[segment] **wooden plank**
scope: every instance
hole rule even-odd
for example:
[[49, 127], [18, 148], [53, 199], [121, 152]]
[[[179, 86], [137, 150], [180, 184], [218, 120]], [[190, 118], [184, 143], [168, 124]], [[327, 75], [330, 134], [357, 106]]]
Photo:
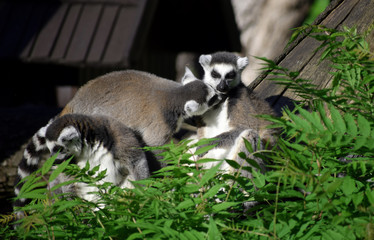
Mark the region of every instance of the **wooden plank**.
[[48, 5], [46, 4], [35, 3], [33, 6], [33, 10], [29, 19], [27, 22], [27, 26], [22, 36], [21, 42], [20, 42], [18, 47], [19, 57], [24, 60], [28, 60], [29, 56], [34, 44], [35, 40], [36, 39], [41, 28], [43, 23], [44, 17], [48, 9]]
[[16, 58], [17, 56], [18, 45], [21, 39], [27, 25], [28, 19], [31, 13], [32, 9], [32, 3], [14, 3], [13, 7], [12, 12], [3, 31], [3, 36], [0, 40], [0, 58], [6, 57], [4, 58], [9, 57]]
[[105, 48], [109, 39], [112, 29], [113, 24], [118, 13], [119, 6], [117, 5], [110, 5], [104, 7], [103, 12], [94, 37], [93, 36], [93, 41], [86, 60], [87, 62], [91, 63], [100, 61], [104, 54]]
[[340, 23], [344, 21], [344, 20], [350, 13], [355, 7], [360, 0], [348, 0], [350, 1], [345, 0], [340, 3], [326, 18], [322, 20], [320, 24], [329, 28], [337, 28], [337, 27]]
[[47, 60], [52, 50], [60, 29], [61, 29], [65, 15], [68, 9], [68, 5], [66, 3], [61, 5], [54, 4], [50, 6], [49, 12], [54, 14], [47, 17], [51, 19], [45, 19], [46, 23], [42, 28], [35, 42], [30, 58], [39, 60], [43, 59]]
[[74, 33], [70, 46], [69, 46], [65, 60], [71, 62], [81, 62], [85, 61], [86, 55], [88, 52], [89, 47], [91, 43], [92, 37], [96, 28], [96, 25], [98, 21], [102, 7], [102, 4], [88, 4], [84, 5], [81, 16], [78, 23], [76, 30]]
[[80, 13], [82, 6], [82, 4], [71, 4], [73, 5], [69, 5], [69, 9], [61, 30], [58, 35], [58, 39], [54, 47], [51, 57], [52, 60], [60, 60], [64, 58], [66, 54], [69, 45], [76, 26]]
[[129, 66], [130, 49], [133, 45], [140, 22], [144, 8], [144, 4], [137, 6], [129, 7], [131, 6], [121, 7], [117, 21], [114, 27], [113, 33], [109, 42], [105, 53], [103, 59], [103, 64], [116, 64], [121, 63], [125, 66]]
[[[299, 42], [291, 51], [280, 60], [279, 65], [294, 71], [300, 71], [300, 76], [309, 79], [314, 79], [314, 84], [318, 85], [325, 84], [329, 67], [323, 68], [317, 64], [321, 53], [315, 53], [314, 51], [321, 43], [311, 38], [306, 37]], [[277, 108], [281, 107], [283, 102], [296, 98], [295, 94], [285, 88], [285, 87], [277, 85], [270, 81], [262, 81], [271, 79], [271, 73], [270, 75], [262, 79], [260, 83], [255, 90], [259, 96], [265, 99], [270, 98], [270, 103]], [[360, 0], [353, 0], [351, 1], [344, 1], [337, 6], [333, 11], [324, 18], [320, 24], [327, 26], [330, 28], [336, 28], [339, 24], [345, 20], [352, 10]]]
[[358, 5], [354, 7], [351, 12], [345, 20], [339, 25], [339, 29], [342, 29], [343, 26], [352, 27], [356, 27], [358, 31], [362, 33], [367, 30], [370, 25], [374, 23], [374, 2], [371, 0], [361, 0], [356, 4]]
[[[285, 59], [280, 62], [279, 65], [292, 71], [300, 71], [311, 59], [315, 55], [314, 51], [320, 44], [319, 42], [313, 39], [307, 38], [300, 42], [298, 46], [289, 53], [285, 58]], [[281, 95], [286, 91], [285, 87], [278, 85], [268, 79], [274, 77], [270, 74], [271, 75], [267, 76], [255, 90], [256, 92], [261, 98], [265, 99], [272, 96]], [[273, 104], [278, 99], [274, 98], [269, 104]]]
[[[356, 26], [360, 32], [366, 31], [369, 26], [371, 22], [366, 20], [372, 18], [372, 14], [374, 10], [374, 3], [369, 0], [362, 0], [354, 4], [353, 0], [346, 5], [341, 5], [345, 10], [346, 16], [339, 14], [343, 11], [335, 13], [339, 13], [338, 18], [332, 18], [329, 15], [329, 21], [333, 21], [334, 23], [327, 22], [327, 20], [322, 21], [322, 23], [326, 23], [326, 26], [332, 26], [335, 28], [342, 28], [343, 26], [352, 27]], [[333, 80], [333, 76], [328, 73], [334, 70], [329, 63], [319, 64], [320, 59], [322, 51], [319, 51], [307, 64], [303, 69], [300, 74], [300, 78], [309, 79], [313, 81], [311, 82], [320, 88], [320, 89], [325, 88], [330, 85], [331, 81]], [[292, 99], [298, 100], [296, 94], [290, 90], [286, 90], [282, 96]], [[281, 106], [281, 103], [277, 103], [276, 106]]]

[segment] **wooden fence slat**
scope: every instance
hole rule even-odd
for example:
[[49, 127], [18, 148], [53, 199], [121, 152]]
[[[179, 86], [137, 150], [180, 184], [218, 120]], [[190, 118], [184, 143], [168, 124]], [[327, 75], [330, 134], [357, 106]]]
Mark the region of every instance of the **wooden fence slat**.
[[[313, 39], [307, 38], [301, 41], [296, 48], [295, 48], [278, 64], [285, 68], [289, 69], [293, 71], [298, 71], [304, 67], [311, 59], [314, 55], [314, 50], [319, 46], [319, 42]], [[269, 97], [277, 95], [281, 95], [285, 91], [285, 87], [278, 85], [271, 81], [263, 81], [255, 90], [260, 97], [265, 99]], [[264, 79], [267, 80], [273, 77], [270, 73], [270, 75]], [[269, 103], [274, 104], [275, 99]]]
[[351, 0], [347, 1], [342, 1], [342, 3], [333, 10], [326, 18], [322, 20], [320, 24], [329, 28], [337, 28], [340, 23], [344, 21], [344, 20], [350, 13], [360, 0]]
[[87, 62], [99, 62], [104, 54], [105, 48], [111, 33], [113, 23], [115, 20], [119, 7], [118, 5], [107, 5], [109, 6], [105, 6], [99, 23], [90, 49], [87, 58]]
[[29, 56], [39, 32], [43, 23], [43, 19], [45, 15], [48, 10], [48, 6], [45, 4], [36, 4], [34, 6], [28, 21], [27, 22], [27, 26], [24, 31], [22, 35], [22, 37], [19, 44], [18, 45], [18, 53], [20, 58], [26, 60], [28, 60]]
[[[322, 88], [327, 87], [333, 77], [328, 73], [333, 70], [328, 63], [319, 64], [321, 53], [321, 51], [315, 52], [316, 49], [321, 43], [309, 37], [304, 37], [290, 50], [280, 60], [278, 64], [293, 71], [299, 71], [300, 73], [299, 78], [308, 79], [312, 80], [312, 83]], [[344, 26], [352, 27], [355, 26], [362, 31], [367, 29], [372, 22], [366, 20], [371, 18], [374, 8], [374, 2], [369, 0], [354, 0], [350, 1], [342, 1], [328, 14], [322, 19], [319, 24], [332, 28], [340, 28]], [[277, 85], [271, 81], [262, 81], [273, 77], [271, 73], [267, 76], [260, 76], [258, 82], [260, 82], [255, 89], [255, 91], [261, 98], [270, 99], [270, 102], [277, 111], [284, 106], [290, 99], [296, 100], [297, 98], [296, 94], [292, 91], [283, 86]]]
[[[357, 26], [360, 32], [365, 31], [371, 23], [367, 21], [361, 21], [364, 19], [369, 19], [366, 17], [371, 17], [373, 12], [371, 9], [374, 7], [374, 4], [370, 4], [370, 0], [363, 0], [358, 2], [350, 1], [348, 5], [349, 7], [343, 5], [345, 11], [341, 10], [339, 13], [339, 17], [334, 18], [334, 23], [329, 24], [329, 22], [323, 21], [321, 22], [336, 28], [341, 28], [344, 26], [350, 27]], [[330, 85], [331, 81], [333, 80], [333, 76], [328, 73], [334, 70], [329, 64], [319, 64], [320, 59], [321, 55], [321, 50], [307, 63], [307, 66], [301, 71], [300, 78], [303, 78], [312, 80], [312, 83], [316, 85], [320, 88], [325, 88]], [[283, 96], [293, 99], [297, 100], [296, 94], [290, 90], [286, 90]], [[345, 12], [347, 15], [345, 16], [341, 14], [341, 12]], [[281, 106], [278, 102], [277, 105]]]
[[68, 5], [66, 4], [59, 5], [53, 4], [49, 11], [55, 12], [51, 18], [47, 20], [47, 23], [43, 27], [40, 32], [37, 38], [32, 52], [30, 58], [35, 59], [47, 59], [51, 52], [59, 31], [63, 22], [65, 14], [68, 9]]
[[371, 0], [360, 0], [347, 17], [341, 25], [351, 27], [357, 27], [358, 32], [362, 32], [366, 31], [369, 25], [374, 23], [374, 2]]
[[109, 42], [105, 53], [103, 58], [103, 62], [108, 64], [122, 62], [124, 66], [130, 64], [127, 62], [129, 58], [132, 45], [136, 35], [142, 14], [138, 13], [144, 11], [144, 4], [138, 6], [129, 6], [121, 7], [117, 21], [114, 27], [113, 33]]
[[89, 48], [91, 42], [92, 36], [94, 33], [97, 21], [98, 21], [100, 13], [102, 7], [101, 4], [88, 4], [84, 5], [81, 16], [79, 20], [74, 34], [65, 59], [71, 62], [81, 62], [85, 61], [85, 58]]
[[66, 21], [63, 24], [63, 26], [58, 36], [58, 39], [53, 50], [53, 52], [51, 55], [51, 59], [54, 60], [60, 60], [64, 58], [69, 44], [73, 34], [81, 10], [82, 4], [73, 4], [69, 6], [69, 8], [68, 13], [66, 17]]

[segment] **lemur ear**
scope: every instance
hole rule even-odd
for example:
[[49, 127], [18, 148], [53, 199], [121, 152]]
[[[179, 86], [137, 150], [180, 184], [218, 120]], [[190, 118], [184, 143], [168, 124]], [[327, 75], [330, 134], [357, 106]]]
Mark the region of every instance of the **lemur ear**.
[[183, 77], [182, 78], [181, 82], [184, 86], [185, 85], [193, 81], [197, 80], [197, 79], [192, 72], [188, 67], [185, 67], [185, 73]]
[[204, 68], [210, 65], [212, 58], [212, 56], [210, 55], [201, 55], [199, 58], [199, 62], [203, 68]]
[[61, 131], [59, 138], [59, 140], [64, 146], [71, 154], [78, 154], [81, 150], [81, 135], [79, 131], [76, 128], [72, 126], [68, 126]]
[[240, 58], [240, 56], [237, 60], [237, 65], [239, 70], [243, 70], [248, 64], [249, 62], [248, 57], [244, 57]]
[[74, 143], [80, 141], [81, 134], [80, 133], [76, 128], [72, 126], [68, 126], [62, 130], [60, 134], [59, 139], [62, 143], [67, 144]]
[[184, 108], [186, 115], [190, 117], [194, 116], [198, 112], [200, 105], [194, 100], [190, 100], [186, 102]]

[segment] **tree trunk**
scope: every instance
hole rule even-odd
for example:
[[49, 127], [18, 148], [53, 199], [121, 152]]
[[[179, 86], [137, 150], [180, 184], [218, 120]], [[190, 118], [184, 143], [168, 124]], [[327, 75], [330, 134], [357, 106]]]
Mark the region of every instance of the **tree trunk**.
[[313, 0], [249, 0], [245, 1], [239, 0], [232, 0], [232, 2], [238, 26], [241, 31], [241, 42], [246, 56], [250, 56], [249, 64], [243, 72], [242, 78], [244, 83], [248, 85], [260, 74], [261, 62], [252, 56], [265, 57], [269, 59], [273, 59], [279, 55], [284, 49], [292, 33], [291, 29], [300, 25], [307, 16], [309, 12], [310, 6]]

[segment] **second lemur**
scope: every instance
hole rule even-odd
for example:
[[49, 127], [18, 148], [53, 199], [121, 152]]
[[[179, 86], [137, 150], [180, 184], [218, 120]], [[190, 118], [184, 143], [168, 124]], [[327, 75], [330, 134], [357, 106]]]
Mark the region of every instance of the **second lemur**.
[[[153, 158], [147, 158], [146, 154], [141, 148], [145, 146], [144, 142], [138, 134], [134, 131], [125, 126], [120, 122], [107, 116], [72, 114], [67, 114], [55, 120], [39, 131], [40, 134], [45, 136], [44, 143], [48, 148], [38, 152], [29, 149], [24, 152], [28, 154], [28, 162], [21, 162], [18, 171], [19, 181], [29, 175], [38, 168], [38, 163], [44, 155], [53, 155], [58, 153], [57, 157], [54, 163], [58, 164], [69, 158], [74, 156], [72, 163], [77, 164], [80, 168], [84, 168], [88, 162], [91, 169], [99, 165], [99, 171], [106, 170], [106, 175], [101, 182], [110, 182], [117, 186], [121, 187], [132, 188], [131, 181], [144, 179], [150, 176], [149, 165]], [[95, 200], [95, 195], [88, 193], [97, 191], [94, 187], [90, 187], [83, 183], [75, 183], [58, 189], [57, 192], [71, 193], [90, 201]], [[59, 183], [68, 180], [64, 174], [60, 174], [56, 180], [50, 184], [50, 188]], [[26, 199], [18, 199], [14, 206], [22, 206], [26, 204]], [[23, 183], [16, 185], [15, 192], [17, 196]], [[18, 217], [22, 217], [22, 213], [18, 212]]]

